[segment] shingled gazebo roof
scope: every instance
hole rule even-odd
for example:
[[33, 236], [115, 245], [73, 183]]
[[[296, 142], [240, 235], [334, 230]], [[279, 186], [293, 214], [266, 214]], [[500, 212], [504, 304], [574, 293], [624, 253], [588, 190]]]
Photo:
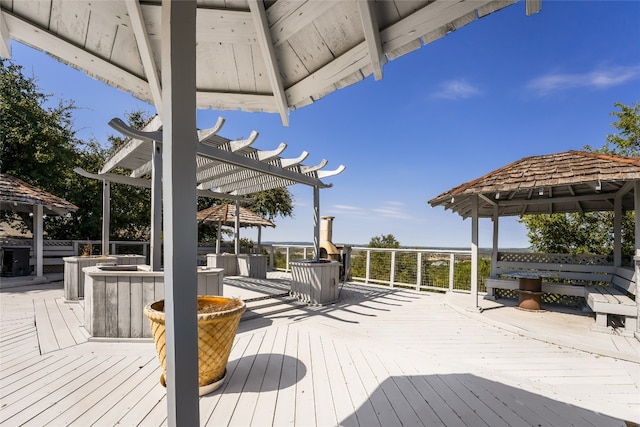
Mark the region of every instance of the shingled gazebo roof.
[[602, 211], [613, 211], [615, 196], [621, 197], [623, 209], [634, 210], [633, 181], [640, 179], [640, 158], [635, 158], [572, 150], [561, 153], [527, 157], [500, 168], [472, 181], [460, 185], [435, 197], [428, 202], [432, 207], [441, 206], [450, 209], [464, 217], [471, 217], [471, 197], [479, 196], [478, 213], [480, 217], [489, 217], [493, 215], [494, 206], [498, 206], [498, 216], [511, 216], [528, 214]]
[[45, 213], [63, 215], [69, 212], [77, 211], [78, 207], [67, 201], [10, 175], [0, 173], [0, 210], [4, 210], [22, 212], [31, 212], [34, 205], [43, 205]]
[[[198, 222], [220, 222], [224, 225], [229, 226], [235, 226], [235, 207], [225, 203], [226, 204], [215, 205], [197, 212], [197, 216]], [[240, 207], [239, 220], [239, 225], [242, 227], [264, 226], [275, 227], [274, 223], [258, 215], [252, 211], [244, 207]]]

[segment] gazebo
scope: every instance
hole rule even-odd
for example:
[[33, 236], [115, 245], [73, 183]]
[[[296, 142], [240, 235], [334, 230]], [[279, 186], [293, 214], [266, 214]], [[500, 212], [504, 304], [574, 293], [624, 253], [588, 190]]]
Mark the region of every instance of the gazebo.
[[275, 227], [275, 224], [269, 220], [260, 216], [254, 212], [241, 206], [236, 202], [235, 206], [225, 203], [217, 205], [198, 211], [197, 216], [198, 223], [212, 222], [217, 224], [218, 230], [216, 244], [216, 254], [220, 254], [221, 238], [221, 226], [224, 225], [234, 227], [235, 245], [235, 253], [239, 254], [239, 227], [258, 227], [258, 253], [261, 253], [261, 233], [262, 227]]
[[77, 210], [77, 206], [61, 198], [12, 176], [0, 173], [0, 210], [27, 213], [33, 217], [33, 244], [35, 259], [35, 269], [36, 277], [43, 277], [43, 219], [44, 215], [66, 215]]
[[[622, 212], [626, 210], [640, 211], [640, 159], [583, 151], [569, 151], [561, 153], [526, 157], [447, 191], [428, 201], [432, 207], [441, 206], [471, 220], [472, 269], [471, 274], [471, 309], [478, 309], [478, 219], [490, 218], [493, 222], [492, 263], [492, 277], [495, 273], [498, 249], [499, 217], [531, 214], [540, 214], [605, 211], [614, 211], [614, 243], [613, 266], [618, 267], [622, 264], [621, 226]], [[636, 278], [640, 259], [640, 222], [636, 214], [635, 231], [635, 244]], [[640, 300], [636, 299], [636, 303], [640, 311]]]

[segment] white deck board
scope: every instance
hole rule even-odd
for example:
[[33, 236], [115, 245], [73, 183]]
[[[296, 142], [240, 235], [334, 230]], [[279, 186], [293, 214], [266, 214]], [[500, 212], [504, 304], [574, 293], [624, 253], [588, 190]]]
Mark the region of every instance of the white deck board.
[[[624, 426], [624, 420], [640, 423], [640, 363], [594, 354], [531, 338], [480, 320], [443, 304], [444, 295], [355, 286], [343, 288], [343, 298], [336, 304], [315, 308], [303, 308], [241, 323], [229, 360], [226, 383], [217, 391], [200, 399], [201, 425], [271, 426], [324, 426], [328, 425], [363, 426], [427, 425], [462, 426], [538, 425], [559, 426]], [[81, 304], [58, 304], [61, 289], [10, 291], [2, 290], [0, 333], [0, 425], [72, 425], [81, 426], [132, 425], [153, 426], [166, 424], [166, 391], [159, 383], [160, 369], [152, 342], [81, 342], [40, 355], [34, 321], [38, 314], [34, 309], [34, 302], [58, 314], [58, 320], [49, 322], [50, 329], [62, 328], [75, 341], [73, 329], [81, 330], [78, 314]], [[603, 340], [596, 336], [595, 343], [612, 346], [623, 342], [609, 337]], [[634, 351], [633, 341], [624, 341]]]

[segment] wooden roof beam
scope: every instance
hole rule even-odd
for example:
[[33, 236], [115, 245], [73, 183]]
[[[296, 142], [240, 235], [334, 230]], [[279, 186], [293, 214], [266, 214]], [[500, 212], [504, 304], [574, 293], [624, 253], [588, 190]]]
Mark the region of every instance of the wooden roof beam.
[[3, 57], [9, 59], [11, 58], [11, 38], [7, 24], [2, 13], [0, 13], [0, 57]]
[[152, 98], [158, 114], [162, 113], [162, 96], [161, 81], [149, 39], [149, 36], [147, 31], [140, 4], [138, 0], [125, 0], [125, 4], [129, 15], [132, 28], [136, 41]]
[[214, 148], [202, 143], [198, 142], [198, 153], [204, 156], [240, 167], [289, 180], [299, 183], [322, 188], [329, 187], [317, 178], [309, 177], [289, 170], [277, 167], [234, 153]]
[[380, 34], [376, 11], [374, 10], [375, 4], [373, 0], [360, 0], [357, 2], [363, 27], [365, 39], [367, 46], [375, 81], [381, 80], [383, 76], [382, 66], [384, 62], [384, 56], [380, 39]]
[[[109, 173], [102, 173], [94, 174], [88, 172], [78, 167], [74, 168], [74, 172], [82, 176], [98, 180], [102, 180], [145, 188], [151, 188], [151, 181], [143, 178], [134, 178], [124, 175]], [[249, 199], [225, 193], [214, 192], [209, 190], [203, 190], [197, 189], [197, 195], [200, 196], [210, 198], [235, 200], [242, 201], [246, 201]]]
[[289, 108], [285, 94], [281, 76], [278, 65], [274, 47], [267, 19], [263, 0], [248, 0], [249, 5], [256, 31], [257, 40], [260, 47], [265, 64], [266, 71], [268, 76], [277, 108], [284, 126], [288, 126], [289, 122]]

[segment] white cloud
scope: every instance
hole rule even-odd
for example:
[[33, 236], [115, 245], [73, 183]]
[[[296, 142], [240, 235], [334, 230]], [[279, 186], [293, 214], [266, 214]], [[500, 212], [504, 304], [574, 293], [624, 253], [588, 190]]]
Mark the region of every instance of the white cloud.
[[617, 67], [613, 67], [582, 73], [565, 73], [549, 74], [535, 78], [526, 85], [526, 88], [540, 96], [544, 96], [558, 91], [579, 88], [586, 88], [603, 89], [624, 84], [630, 81], [640, 78], [640, 64], [639, 66]]
[[481, 94], [481, 91], [477, 88], [464, 80], [451, 80], [442, 83], [440, 86], [438, 91], [433, 94], [433, 97], [453, 100], [460, 99], [464, 99], [479, 95]]

